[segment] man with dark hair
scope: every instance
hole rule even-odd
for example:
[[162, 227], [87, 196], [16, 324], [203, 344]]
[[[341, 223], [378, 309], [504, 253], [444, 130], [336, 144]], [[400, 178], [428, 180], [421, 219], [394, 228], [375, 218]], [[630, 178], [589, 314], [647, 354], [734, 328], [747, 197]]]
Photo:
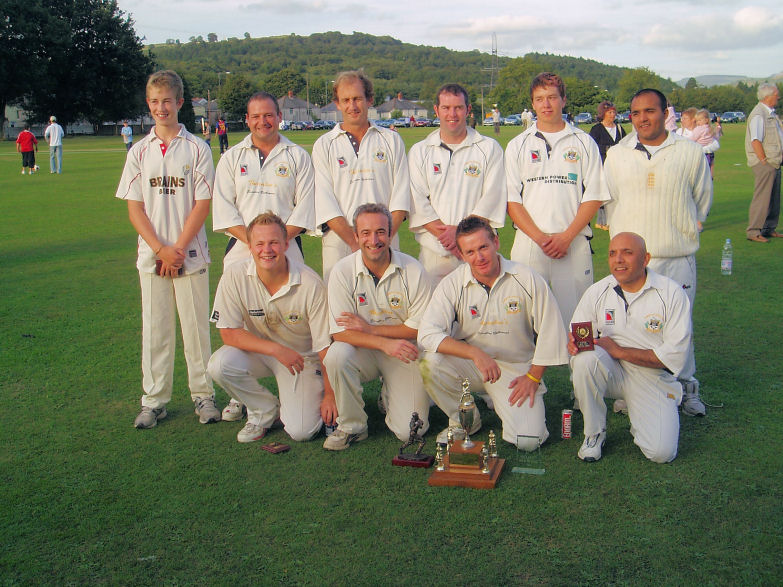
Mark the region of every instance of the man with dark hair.
[[[327, 323], [326, 290], [319, 276], [308, 267], [290, 262], [285, 253], [289, 245], [287, 227], [277, 215], [267, 211], [251, 221], [246, 229], [252, 257], [227, 267], [218, 285], [211, 319], [217, 326], [224, 344], [209, 360], [209, 374], [236, 401], [247, 406], [247, 422], [237, 435], [238, 442], [246, 443], [261, 440], [279, 418], [289, 436], [298, 441], [309, 440], [318, 433], [324, 423], [332, 425], [336, 414], [335, 399], [321, 365], [330, 342]], [[274, 376], [278, 386], [278, 398], [258, 382], [258, 378]]]
[[323, 229], [322, 249], [324, 278], [328, 279], [329, 272], [336, 262], [359, 248], [353, 228], [348, 221], [360, 205], [366, 203], [381, 203], [390, 210], [393, 219], [392, 234], [392, 247], [399, 248], [397, 230], [410, 210], [410, 180], [404, 142], [397, 132], [376, 126], [369, 121], [368, 114], [374, 98], [372, 81], [361, 70], [343, 72], [338, 75], [333, 86], [333, 98], [344, 120], [317, 140], [312, 151], [315, 170], [315, 199], [316, 225]]
[[[459, 223], [455, 231], [457, 244], [465, 263], [445, 277], [436, 288], [419, 327], [419, 343], [425, 351], [420, 365], [427, 393], [448, 416], [453, 435], [458, 438], [466, 432], [459, 427], [457, 412], [461, 394], [461, 381], [468, 379], [472, 391], [488, 393], [503, 424], [503, 438], [523, 450], [533, 451], [548, 438], [543, 398], [546, 388], [542, 379], [547, 366], [564, 364], [568, 361], [566, 333], [555, 298], [544, 280], [528, 267], [505, 259], [498, 253], [499, 241], [492, 226], [482, 218], [470, 216]], [[471, 434], [482, 426], [477, 410]], [[448, 428], [438, 435], [438, 442], [447, 442]]]
[[505, 155], [508, 197], [508, 212], [517, 229], [510, 259], [529, 266], [545, 278], [557, 299], [563, 321], [567, 323], [582, 294], [594, 280], [590, 244], [592, 233], [589, 223], [603, 202], [609, 199], [598, 147], [588, 134], [563, 120], [562, 114], [566, 101], [565, 85], [560, 77], [551, 73], [541, 73], [531, 82], [530, 93], [533, 108], [537, 114], [537, 121], [508, 144]]
[[35, 161], [35, 154], [38, 149], [38, 143], [37, 139], [31, 131], [29, 123], [26, 123], [22, 131], [18, 136], [16, 140], [16, 148], [22, 157], [22, 169], [21, 174], [25, 175], [25, 169], [29, 169], [28, 174], [33, 175], [36, 166]]
[[330, 274], [328, 289], [330, 332], [334, 340], [325, 358], [325, 366], [334, 389], [339, 414], [337, 430], [326, 439], [323, 447], [328, 450], [344, 450], [354, 442], [366, 439], [368, 434], [367, 419], [362, 398], [362, 383], [383, 376], [382, 403], [386, 408], [386, 425], [401, 440], [408, 439], [410, 414], [417, 411], [423, 421], [422, 435], [428, 428], [429, 401], [422, 382], [417, 363], [418, 349], [415, 342], [418, 327], [430, 297], [431, 288], [426, 272], [414, 258], [390, 248], [392, 224], [392, 216], [383, 204], [363, 204], [357, 208], [352, 222], [360, 249], [337, 263]]
[[[624, 232], [632, 232], [643, 237], [651, 257], [649, 268], [670, 278], [681, 285], [693, 306], [696, 290], [696, 270], [695, 253], [699, 247], [699, 234], [697, 223], [705, 221], [712, 202], [712, 183], [709, 167], [700, 145], [665, 129], [667, 99], [660, 91], [648, 88], [637, 92], [631, 102], [631, 121], [635, 130], [608, 151], [605, 170], [612, 199], [607, 208], [611, 236]], [[693, 344], [689, 344], [688, 362], [679, 375], [684, 391], [681, 408], [686, 415], [705, 416], [706, 409], [699, 395], [699, 383], [694, 377], [695, 365]]]
[[412, 198], [413, 199], [410, 226], [421, 246], [419, 259], [433, 279], [437, 282], [460, 264], [462, 260], [456, 245], [455, 232], [457, 223], [468, 215], [474, 214], [487, 219], [493, 227], [500, 228], [505, 224], [506, 196], [503, 167], [503, 151], [498, 142], [467, 127], [467, 116], [471, 109], [467, 91], [459, 84], [447, 84], [440, 88], [436, 96], [434, 110], [440, 121], [440, 128], [412, 147], [409, 154]]
[[[301, 233], [315, 230], [314, 197], [314, 172], [311, 158], [307, 152], [279, 133], [279, 124], [282, 118], [276, 97], [266, 92], [257, 92], [248, 99], [246, 119], [250, 132], [241, 142], [229, 149], [219, 161], [216, 172], [213, 211], [213, 230], [231, 235], [223, 262], [224, 270], [234, 262], [247, 260], [250, 255], [245, 226], [260, 213], [269, 211], [279, 216], [286, 224], [286, 233], [289, 240], [297, 238]], [[242, 406], [234, 399], [223, 410], [223, 420], [234, 421], [242, 418]], [[287, 250], [287, 256], [296, 263], [303, 264], [304, 260], [298, 239]]]

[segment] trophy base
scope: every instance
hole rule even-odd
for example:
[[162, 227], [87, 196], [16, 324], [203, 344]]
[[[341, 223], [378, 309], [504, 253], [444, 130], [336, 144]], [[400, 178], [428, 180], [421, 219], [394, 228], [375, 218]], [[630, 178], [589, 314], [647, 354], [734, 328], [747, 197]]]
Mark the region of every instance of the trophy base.
[[430, 486], [451, 486], [466, 487], [478, 489], [491, 489], [495, 487], [505, 464], [505, 459], [489, 457], [488, 462], [489, 473], [483, 472], [479, 464], [479, 458], [484, 442], [476, 442], [474, 447], [465, 450], [458, 441], [452, 445], [450, 453], [444, 456], [445, 471], [434, 470], [428, 481]]
[[399, 454], [392, 459], [392, 464], [396, 466], [405, 466], [423, 468], [428, 468], [434, 463], [434, 457], [430, 455]]

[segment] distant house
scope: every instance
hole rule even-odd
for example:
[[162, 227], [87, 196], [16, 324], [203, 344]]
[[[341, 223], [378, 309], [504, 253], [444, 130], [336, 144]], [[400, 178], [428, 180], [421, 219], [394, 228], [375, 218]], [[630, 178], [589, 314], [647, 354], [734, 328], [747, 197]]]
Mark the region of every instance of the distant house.
[[293, 95], [293, 91], [289, 91], [287, 95], [279, 98], [278, 101], [281, 113], [284, 120], [295, 121], [313, 121], [313, 115], [319, 117], [319, 109], [315, 106], [307, 101]]
[[[5, 120], [2, 125], [3, 135], [6, 140], [15, 140], [28, 120], [28, 113], [17, 105], [7, 105], [5, 111]], [[90, 135], [95, 134], [95, 130], [92, 124], [88, 121], [83, 120], [81, 121], [76, 121], [67, 125], [64, 130], [67, 135], [86, 134]], [[48, 119], [44, 121], [29, 120], [33, 134], [37, 136], [43, 136], [45, 129], [48, 124]]]
[[192, 102], [195, 118], [197, 122], [201, 118], [207, 119], [211, 125], [215, 126], [218, 116], [218, 105], [216, 100], [212, 100], [208, 102], [204, 97], [193, 97]]
[[420, 104], [404, 99], [400, 91], [395, 98], [388, 100], [381, 105], [377, 107], [378, 116], [382, 119], [390, 119], [393, 111], [398, 110], [401, 112], [401, 116], [408, 119], [413, 115], [416, 119], [427, 118], [428, 109]]
[[[320, 109], [319, 119], [337, 122], [342, 122], [342, 114], [338, 109], [334, 102], [331, 102]], [[368, 117], [371, 121], [379, 118], [378, 110], [373, 106], [368, 109]]]

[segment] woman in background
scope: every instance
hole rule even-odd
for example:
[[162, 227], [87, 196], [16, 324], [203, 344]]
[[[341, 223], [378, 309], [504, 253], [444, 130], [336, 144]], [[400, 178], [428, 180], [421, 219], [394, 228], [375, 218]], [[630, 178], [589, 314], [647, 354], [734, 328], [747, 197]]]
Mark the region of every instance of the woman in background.
[[[602, 161], [602, 164], [605, 161], [607, 150], [619, 142], [627, 134], [623, 127], [615, 123], [616, 113], [616, 108], [612, 102], [608, 101], [603, 101], [598, 105], [597, 112], [597, 118], [598, 122], [590, 129], [589, 135], [594, 139], [598, 146]], [[605, 206], [601, 206], [596, 215], [596, 227], [605, 230], [609, 229], [606, 218]]]

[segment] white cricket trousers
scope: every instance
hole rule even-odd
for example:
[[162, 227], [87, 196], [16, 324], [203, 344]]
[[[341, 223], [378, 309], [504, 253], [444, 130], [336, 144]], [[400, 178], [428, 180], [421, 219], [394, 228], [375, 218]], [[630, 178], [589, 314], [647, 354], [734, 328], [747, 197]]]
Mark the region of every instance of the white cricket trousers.
[[420, 248], [419, 261], [423, 266], [430, 277], [433, 288], [447, 275], [463, 263], [463, 262], [453, 255], [444, 256], [423, 246]]
[[583, 415], [585, 436], [595, 435], [606, 429], [606, 410], [605, 397], [625, 400], [631, 425], [630, 430], [636, 444], [647, 458], [655, 462], [664, 463], [672, 461], [677, 455], [679, 428], [678, 406], [682, 396], [682, 385], [670, 374], [664, 370], [644, 367], [623, 361], [614, 360], [603, 348], [596, 347], [594, 351], [584, 351], [571, 358], [572, 375], [575, 395]]
[[[286, 432], [293, 440], [300, 441], [310, 440], [319, 432], [322, 426], [320, 407], [324, 392], [323, 380], [317, 355], [305, 357], [304, 370], [294, 376], [278, 361], [273, 357], [245, 351], [225, 344], [214, 353], [209, 361], [209, 374], [232, 398], [247, 406], [247, 421], [269, 429], [279, 416]], [[277, 382], [279, 399], [258, 382], [258, 378], [274, 376]]]
[[566, 255], [560, 259], [553, 259], [547, 256], [540, 247], [521, 230], [517, 230], [510, 256], [512, 260], [529, 266], [546, 280], [557, 301], [564, 324], [568, 330], [571, 319], [580, 299], [589, 286], [593, 284], [593, 267], [589, 241], [582, 235], [578, 235], [572, 242]]
[[367, 430], [367, 415], [364, 409], [365, 404], [362, 398], [362, 384], [382, 376], [384, 383], [382, 390], [384, 404], [387, 412], [385, 421], [390, 430], [403, 442], [409, 439], [411, 414], [416, 411], [424, 424], [419, 434], [425, 434], [429, 427], [428, 415], [430, 403], [416, 362], [405, 363], [378, 350], [361, 348], [342, 342], [333, 342], [327, 352], [324, 362], [330, 382], [334, 391], [339, 416], [337, 421], [339, 429], [350, 434], [357, 434]]
[[213, 384], [206, 371], [211, 351], [209, 320], [209, 283], [208, 270], [205, 266], [200, 272], [174, 278], [161, 277], [154, 273], [140, 272], [140, 279], [142, 298], [142, 383], [144, 394], [141, 400], [142, 406], [158, 408], [167, 404], [172, 397], [175, 342], [175, 307], [179, 318], [188, 373], [188, 382], [192, 400], [199, 397], [214, 397]]
[[484, 391], [489, 394], [494, 404], [494, 410], [500, 418], [503, 426], [502, 438], [522, 450], [533, 451], [550, 436], [546, 427], [544, 397], [546, 387], [542, 380], [535, 397], [534, 404], [531, 408], [527, 399], [522, 406], [509, 405], [510, 390], [508, 386], [513, 379], [528, 372], [530, 363], [511, 363], [496, 361], [501, 371], [500, 379], [493, 383], [484, 382], [481, 373], [471, 360], [435, 352], [425, 352], [421, 360], [421, 371], [427, 392], [448, 417], [451, 425], [458, 424], [458, 410], [462, 392], [462, 382], [466, 377], [469, 381], [471, 393]]

